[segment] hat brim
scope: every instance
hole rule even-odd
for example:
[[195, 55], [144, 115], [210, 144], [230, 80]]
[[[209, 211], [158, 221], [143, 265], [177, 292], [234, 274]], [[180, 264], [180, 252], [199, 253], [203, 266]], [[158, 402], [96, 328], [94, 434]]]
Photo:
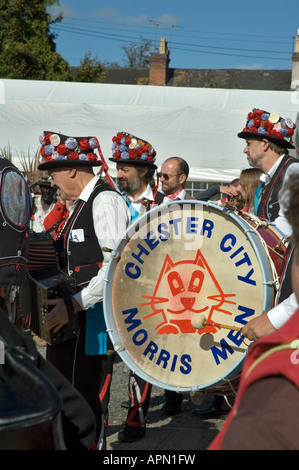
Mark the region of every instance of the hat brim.
[[281, 139], [277, 137], [273, 136], [269, 136], [269, 135], [243, 131], [237, 134], [238, 137], [244, 139], [252, 139], [261, 140], [265, 139], [283, 148], [290, 149], [295, 149], [295, 146], [291, 144], [291, 143], [284, 139]]
[[38, 169], [43, 171], [54, 168], [68, 168], [87, 167], [92, 167], [101, 166], [102, 162], [98, 161], [78, 160], [52, 160], [50, 161], [41, 163], [38, 167]]
[[124, 160], [109, 158], [109, 162], [110, 161], [117, 163], [122, 163], [127, 165], [138, 166], [147, 167], [151, 169], [157, 169], [158, 167], [153, 163], [148, 162], [140, 160], [133, 160], [127, 159], [129, 160]]

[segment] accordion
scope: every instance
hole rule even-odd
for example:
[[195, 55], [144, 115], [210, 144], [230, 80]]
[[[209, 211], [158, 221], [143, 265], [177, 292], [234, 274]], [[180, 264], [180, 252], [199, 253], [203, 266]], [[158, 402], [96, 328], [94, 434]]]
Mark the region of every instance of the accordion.
[[[78, 336], [78, 316], [74, 314], [71, 300], [71, 296], [76, 292], [76, 280], [59, 269], [58, 260], [53, 238], [45, 232], [41, 233], [32, 232], [30, 236], [27, 270], [26, 280], [19, 290], [20, 300], [20, 307], [23, 318], [32, 332], [52, 346]], [[68, 323], [57, 332], [48, 331], [44, 328], [43, 317], [54, 307], [47, 304], [48, 299], [64, 298], [68, 311], [69, 319]]]

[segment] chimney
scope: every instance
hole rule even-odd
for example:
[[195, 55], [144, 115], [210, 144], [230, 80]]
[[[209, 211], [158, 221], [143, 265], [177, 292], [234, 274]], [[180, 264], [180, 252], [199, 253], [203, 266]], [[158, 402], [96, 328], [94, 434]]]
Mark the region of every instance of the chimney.
[[297, 36], [295, 42], [295, 50], [292, 56], [292, 67], [291, 86], [291, 90], [294, 90], [299, 89], [299, 28], [297, 31]]
[[167, 84], [168, 78], [168, 66], [170, 61], [169, 56], [169, 51], [167, 47], [166, 39], [161, 37], [160, 42], [160, 48], [158, 53], [150, 53], [150, 60], [149, 81], [149, 85], [164, 86]]

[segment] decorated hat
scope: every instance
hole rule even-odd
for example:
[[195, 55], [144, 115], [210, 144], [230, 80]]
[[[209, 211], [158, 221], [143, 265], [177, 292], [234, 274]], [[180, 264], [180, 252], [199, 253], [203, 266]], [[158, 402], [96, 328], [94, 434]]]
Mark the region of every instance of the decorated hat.
[[70, 137], [50, 131], [44, 131], [43, 135], [40, 138], [41, 147], [40, 149], [40, 153], [42, 157], [42, 161], [38, 167], [39, 170], [47, 170], [51, 168], [98, 166], [102, 164], [95, 152], [96, 149], [99, 149], [99, 143], [97, 137]]
[[144, 140], [126, 132], [118, 132], [117, 135], [112, 138], [112, 158], [108, 160], [118, 163], [123, 163], [141, 166], [146, 166], [155, 170], [158, 167], [153, 163], [155, 162], [156, 152], [152, 145]]
[[251, 138], [266, 139], [284, 148], [295, 149], [292, 139], [296, 126], [290, 118], [281, 118], [278, 114], [259, 109], [254, 108], [247, 116], [246, 126], [242, 132], [238, 133], [238, 137], [245, 139]]

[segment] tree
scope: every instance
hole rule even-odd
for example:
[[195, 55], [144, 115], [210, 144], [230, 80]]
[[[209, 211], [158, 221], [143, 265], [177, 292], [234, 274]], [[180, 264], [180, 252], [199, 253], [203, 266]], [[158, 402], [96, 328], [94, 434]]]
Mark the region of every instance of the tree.
[[149, 67], [149, 52], [152, 46], [152, 41], [148, 39], [141, 37], [141, 43], [137, 44], [138, 43], [130, 43], [129, 46], [120, 46], [125, 51], [127, 58], [127, 64], [125, 64], [129, 67]]
[[49, 13], [46, 12], [47, 8], [55, 4], [59, 5], [59, 0], [0, 0], [0, 78], [19, 79], [52, 80], [67, 80], [69, 77], [69, 64], [56, 52], [55, 37], [50, 31], [50, 23], [61, 22], [62, 16], [60, 15], [53, 19]]
[[74, 74], [72, 78], [73, 81], [82, 82], [102, 83], [107, 81], [107, 74], [104, 70], [102, 64], [98, 60], [96, 55], [93, 59], [91, 56], [91, 50], [85, 53], [84, 59], [80, 62], [80, 66]]

